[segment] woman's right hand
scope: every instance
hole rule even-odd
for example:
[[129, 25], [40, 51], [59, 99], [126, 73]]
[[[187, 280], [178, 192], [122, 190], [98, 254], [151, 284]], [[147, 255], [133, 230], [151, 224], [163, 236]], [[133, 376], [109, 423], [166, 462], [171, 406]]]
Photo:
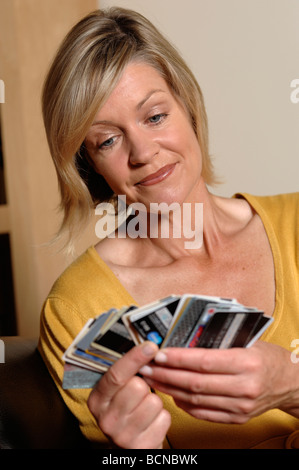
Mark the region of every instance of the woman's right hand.
[[143, 379], [136, 375], [141, 367], [149, 363], [158, 351], [158, 347], [153, 342], [147, 342], [133, 348], [113, 365], [103, 376], [92, 391], [88, 400], [88, 407], [96, 419], [99, 427], [118, 447], [130, 449], [147, 449], [162, 448], [163, 442], [171, 422], [170, 414], [163, 408], [162, 400], [155, 394], [151, 392], [149, 387]]

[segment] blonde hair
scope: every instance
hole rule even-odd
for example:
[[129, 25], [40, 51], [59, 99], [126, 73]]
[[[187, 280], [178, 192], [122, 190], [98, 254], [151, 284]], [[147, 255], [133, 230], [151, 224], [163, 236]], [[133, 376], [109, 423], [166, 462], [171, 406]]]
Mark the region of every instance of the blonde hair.
[[45, 81], [42, 98], [43, 117], [50, 150], [56, 169], [61, 197], [61, 208], [64, 215], [58, 236], [67, 230], [70, 243], [75, 229], [81, 228], [93, 207], [100, 202], [113, 200], [114, 194], [103, 178], [94, 171], [88, 160], [84, 146], [84, 139], [98, 111], [115, 87], [125, 67], [133, 60], [142, 61], [154, 67], [165, 80], [172, 91], [185, 105], [189, 113], [202, 153], [202, 174], [206, 183], [212, 185], [215, 181], [213, 169], [208, 148], [208, 126], [203, 97], [199, 86], [194, 76], [177, 51], [145, 17], [131, 10], [116, 7], [106, 10], [98, 10], [86, 16], [73, 27], [62, 43], [51, 66]]

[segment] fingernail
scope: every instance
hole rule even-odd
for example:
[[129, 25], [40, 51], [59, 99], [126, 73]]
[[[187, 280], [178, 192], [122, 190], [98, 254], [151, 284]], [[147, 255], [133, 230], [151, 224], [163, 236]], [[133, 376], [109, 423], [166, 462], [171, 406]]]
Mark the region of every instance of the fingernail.
[[166, 363], [167, 361], [167, 355], [163, 352], [159, 351], [156, 355], [154, 359], [156, 361], [154, 362], [162, 363]]
[[158, 348], [155, 343], [151, 342], [145, 342], [142, 347], [143, 354], [146, 356], [154, 356], [157, 351]]
[[150, 366], [146, 365], [142, 367], [139, 371], [140, 374], [143, 375], [148, 376], [152, 375], [153, 370], [152, 369]]

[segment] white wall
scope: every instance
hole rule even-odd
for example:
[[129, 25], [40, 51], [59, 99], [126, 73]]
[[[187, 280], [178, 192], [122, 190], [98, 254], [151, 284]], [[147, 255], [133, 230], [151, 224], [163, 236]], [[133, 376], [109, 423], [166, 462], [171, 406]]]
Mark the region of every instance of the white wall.
[[[299, 77], [299, 0], [111, 0], [98, 0], [101, 8], [116, 5], [137, 10], [152, 20], [177, 47], [193, 70], [204, 93], [210, 126], [210, 148], [215, 160], [215, 167], [218, 174], [226, 182], [215, 191], [227, 197], [238, 191], [245, 191], [257, 194], [272, 194], [299, 190], [299, 103], [291, 102], [291, 81]], [[299, 89], [295, 96], [299, 102]]]

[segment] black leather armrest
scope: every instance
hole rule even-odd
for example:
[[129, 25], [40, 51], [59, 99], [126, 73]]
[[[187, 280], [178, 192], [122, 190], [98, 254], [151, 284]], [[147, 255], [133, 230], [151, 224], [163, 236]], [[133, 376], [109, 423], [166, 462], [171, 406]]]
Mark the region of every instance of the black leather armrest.
[[0, 448], [5, 449], [60, 449], [83, 448], [89, 445], [81, 433], [77, 421], [65, 405], [37, 349], [37, 340], [26, 339], [18, 337], [2, 337], [5, 348], [5, 363], [0, 363]]

